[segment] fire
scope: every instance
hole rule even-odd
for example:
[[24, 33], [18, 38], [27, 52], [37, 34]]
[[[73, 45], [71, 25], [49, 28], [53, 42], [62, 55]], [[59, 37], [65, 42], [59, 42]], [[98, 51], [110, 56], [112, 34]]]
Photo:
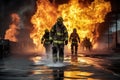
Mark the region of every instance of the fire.
[[35, 56], [37, 57], [33, 57], [29, 59], [31, 60], [35, 63], [37, 64], [42, 58], [39, 56]]
[[33, 24], [34, 29], [33, 30], [31, 34], [30, 35], [30, 36], [33, 40], [36, 46], [39, 47], [41, 38], [44, 33], [44, 31], [46, 28], [50, 30], [51, 27], [54, 23], [56, 19], [56, 17], [58, 14], [57, 13], [57, 9], [47, 0], [38, 0], [37, 3], [37, 10], [35, 14], [35, 16], [34, 14], [31, 20], [31, 21]]
[[17, 34], [19, 34], [17, 30], [19, 29], [18, 26], [20, 20], [19, 15], [18, 15], [14, 13], [12, 14], [11, 15], [12, 21], [10, 25], [8, 30], [6, 31], [5, 35], [5, 39], [7, 39], [11, 41], [16, 42], [18, 41], [16, 37]]
[[69, 34], [72, 33], [72, 29], [75, 28], [76, 28], [81, 39], [83, 39], [85, 37], [91, 38], [89, 39], [93, 42], [99, 37], [99, 33], [97, 32], [97, 28], [98, 28], [100, 23], [104, 22], [105, 15], [109, 12], [110, 12], [111, 8], [109, 7], [111, 7], [109, 2], [105, 2], [104, 0], [96, 0], [86, 7], [87, 6], [83, 6], [84, 4], [78, 2], [78, 0], [71, 0], [68, 4], [60, 5], [58, 9], [61, 13], [63, 18], [64, 18], [65, 21], [64, 22], [67, 27]]
[[44, 31], [47, 27], [50, 30], [53, 25], [56, 21], [56, 19], [58, 16], [62, 16], [64, 20], [64, 23], [67, 28], [69, 35], [72, 33], [72, 29], [75, 28], [76, 28], [79, 35], [82, 41], [84, 37], [86, 37], [90, 38], [90, 40], [93, 44], [96, 41], [99, 36], [98, 29], [100, 23], [104, 22], [104, 19], [107, 13], [111, 11], [111, 6], [110, 2], [107, 2], [103, 0], [95, 0], [87, 5], [87, 7], [81, 0], [81, 2], [78, 0], [71, 0], [67, 3], [58, 5], [58, 7], [55, 6], [55, 4], [50, 3], [49, 0], [38, 0], [37, 3], [37, 10], [35, 14], [35, 15], [32, 16], [31, 22], [33, 23], [34, 27], [34, 28], [30, 36], [33, 40], [37, 47], [41, 46], [40, 41], [41, 38], [44, 33]]

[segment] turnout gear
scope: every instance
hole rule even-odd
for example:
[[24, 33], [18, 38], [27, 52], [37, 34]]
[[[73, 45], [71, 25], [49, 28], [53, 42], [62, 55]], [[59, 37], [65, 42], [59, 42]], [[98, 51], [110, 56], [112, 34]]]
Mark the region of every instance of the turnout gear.
[[[50, 32], [51, 35], [50, 38], [52, 40], [53, 46], [53, 61], [56, 62], [58, 61], [63, 62], [64, 60], [64, 45], [66, 44], [67, 46], [68, 40], [68, 33], [66, 28], [64, 24], [63, 23], [63, 18], [61, 17], [60, 16], [57, 20], [57, 21], [53, 27], [52, 28]], [[59, 56], [60, 57], [57, 56], [58, 54]]]
[[46, 29], [44, 34], [41, 40], [41, 44], [43, 44], [45, 48], [46, 54], [47, 52], [47, 56], [48, 58], [48, 54], [50, 50], [50, 42], [51, 44], [49, 31], [50, 30]]
[[59, 17], [57, 20], [58, 22], [61, 21], [63, 22], [64, 21], [62, 17]]
[[47, 29], [45, 29], [45, 33], [49, 33], [49, 30]]
[[80, 38], [77, 32], [76, 28], [74, 28], [73, 31], [70, 36], [71, 46], [71, 52], [73, 56], [73, 54], [77, 55], [78, 45], [78, 41], [80, 44]]
[[85, 37], [83, 41], [82, 42], [83, 50], [85, 47], [87, 51], [88, 48], [89, 52], [92, 48], [92, 43], [91, 43], [89, 38]]

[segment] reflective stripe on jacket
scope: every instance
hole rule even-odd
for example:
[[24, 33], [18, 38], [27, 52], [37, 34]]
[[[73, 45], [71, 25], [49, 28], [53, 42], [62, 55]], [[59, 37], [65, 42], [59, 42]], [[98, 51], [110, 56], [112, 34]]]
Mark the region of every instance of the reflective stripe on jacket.
[[60, 43], [58, 44], [62, 43], [60, 44], [64, 43], [65, 40], [68, 40], [68, 33], [66, 27], [64, 25], [58, 26], [58, 24], [55, 24], [52, 28], [50, 32], [50, 40], [53, 40], [54, 43]]

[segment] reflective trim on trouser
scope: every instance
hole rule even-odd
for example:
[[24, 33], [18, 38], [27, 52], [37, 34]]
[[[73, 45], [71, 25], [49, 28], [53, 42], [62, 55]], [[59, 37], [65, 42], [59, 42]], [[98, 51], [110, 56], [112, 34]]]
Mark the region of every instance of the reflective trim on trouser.
[[64, 57], [59, 57], [59, 62], [63, 62], [64, 61]]

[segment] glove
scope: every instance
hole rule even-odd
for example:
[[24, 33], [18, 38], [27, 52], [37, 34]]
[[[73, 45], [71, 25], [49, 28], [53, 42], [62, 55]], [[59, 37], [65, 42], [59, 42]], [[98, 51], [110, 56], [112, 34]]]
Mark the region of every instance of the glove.
[[68, 44], [68, 40], [66, 40], [65, 43], [66, 46]]
[[53, 42], [53, 40], [50, 40], [50, 44], [54, 43]]

